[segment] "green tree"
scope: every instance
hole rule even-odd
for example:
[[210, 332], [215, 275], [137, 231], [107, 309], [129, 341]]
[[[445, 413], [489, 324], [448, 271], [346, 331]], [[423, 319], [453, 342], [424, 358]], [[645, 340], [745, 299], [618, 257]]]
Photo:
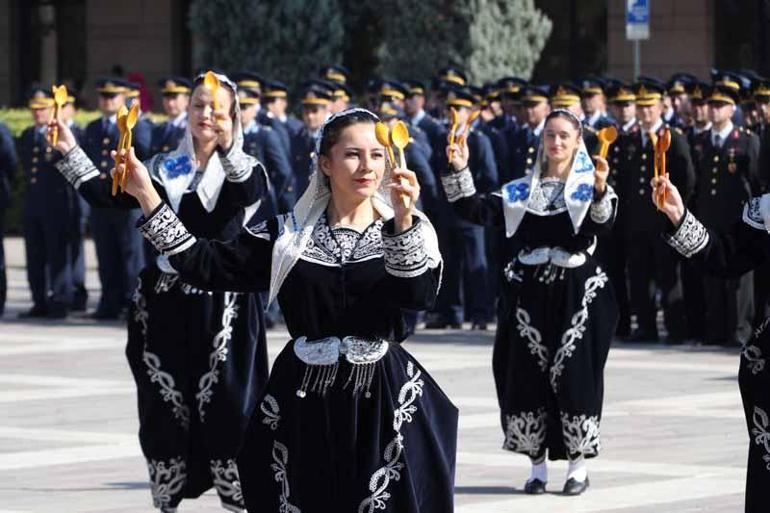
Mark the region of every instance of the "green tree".
[[189, 24], [196, 41], [196, 63], [201, 66], [216, 66], [227, 70], [250, 69], [295, 85], [315, 72], [321, 63], [341, 61], [344, 40], [343, 15], [338, 0], [192, 0]]

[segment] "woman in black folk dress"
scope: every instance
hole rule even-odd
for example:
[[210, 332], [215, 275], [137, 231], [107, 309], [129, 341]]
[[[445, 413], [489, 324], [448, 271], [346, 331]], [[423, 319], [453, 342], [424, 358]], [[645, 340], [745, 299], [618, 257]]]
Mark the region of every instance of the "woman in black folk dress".
[[[260, 393], [267, 380], [267, 355], [261, 303], [257, 295], [232, 292], [209, 292], [181, 278], [160, 253], [141, 273], [128, 320], [127, 356], [137, 387], [141, 446], [146, 456], [154, 505], [164, 512], [173, 512], [183, 498], [195, 498], [214, 485], [226, 510], [245, 511], [235, 458]], [[213, 111], [213, 93], [202, 84], [202, 76], [195, 81], [185, 137], [175, 151], [154, 156], [147, 164], [151, 178], [148, 186], [163, 198], [190, 231], [197, 236], [220, 239], [234, 238], [240, 230], [245, 217], [266, 192], [266, 175], [260, 162], [242, 152], [243, 139], [235, 84], [221, 74], [218, 100], [222, 110]], [[57, 147], [65, 156], [57, 167], [92, 207], [137, 208], [139, 203], [127, 194], [111, 195], [111, 180], [103, 179], [64, 124], [58, 123], [60, 135]]]
[[526, 176], [503, 185], [499, 194], [477, 194], [468, 166], [468, 148], [454, 144], [447, 148], [450, 170], [442, 179], [446, 195], [461, 217], [475, 223], [505, 227], [516, 257], [505, 266], [503, 292], [493, 357], [493, 368], [505, 437], [503, 448], [527, 455], [531, 459], [532, 473], [525, 485], [525, 493], [537, 494], [545, 492], [547, 477], [546, 459], [569, 459], [569, 467], [563, 493], [571, 495], [581, 494], [590, 485], [584, 460], [597, 456], [600, 448], [599, 428], [603, 394], [603, 371], [617, 317], [614, 295], [607, 276], [593, 256], [597, 235], [612, 226], [618, 199], [606, 180], [609, 171], [606, 161], [597, 156], [595, 168], [582, 141], [582, 124], [571, 112], [556, 109], [547, 117], [535, 165]]
[[[678, 190], [667, 177], [660, 177], [652, 181], [654, 203], [660, 204], [660, 210], [668, 216], [672, 224], [664, 235], [669, 244], [685, 257], [692, 259], [707, 272], [725, 278], [740, 277], [748, 271], [770, 264], [770, 194], [752, 198], [744, 207], [742, 219], [738, 220], [731, 233], [719, 234], [704, 227], [700, 222], [684, 205]], [[739, 372], [739, 384], [750, 443], [747, 470], [745, 513], [765, 513], [770, 507], [770, 370], [767, 365], [767, 356], [770, 352], [770, 316], [756, 326], [752, 336], [742, 349]]]
[[[319, 513], [333, 510], [343, 512], [443, 513], [452, 512], [457, 420], [457, 411], [423, 367], [398, 344], [404, 339], [403, 309], [424, 310], [434, 303], [440, 280], [441, 262], [436, 235], [428, 219], [412, 207], [420, 195], [414, 172], [387, 168], [384, 148], [377, 141], [374, 129], [376, 115], [358, 108], [331, 117], [320, 132], [312, 181], [292, 212], [246, 229], [232, 242], [196, 239], [153, 190], [144, 166], [132, 159], [128, 191], [139, 199], [146, 217], [139, 230], [170, 257], [170, 262], [183, 279], [201, 288], [269, 292], [270, 302], [277, 296], [292, 338], [276, 360], [262, 400], [251, 421], [247, 438], [238, 459], [246, 505], [253, 512]], [[409, 197], [408, 208], [401, 197]]]

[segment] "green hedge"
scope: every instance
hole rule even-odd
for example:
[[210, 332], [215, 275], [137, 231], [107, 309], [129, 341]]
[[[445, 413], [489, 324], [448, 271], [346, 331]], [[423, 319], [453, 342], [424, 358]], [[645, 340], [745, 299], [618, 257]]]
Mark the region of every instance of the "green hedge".
[[[23, 226], [22, 221], [24, 187], [25, 183], [23, 169], [19, 166], [13, 186], [11, 205], [6, 217], [6, 234], [20, 234]], [[31, 112], [27, 109], [0, 109], [0, 123], [4, 123], [10, 130], [17, 144], [22, 132], [33, 123]], [[75, 116], [75, 123], [83, 128], [92, 120], [97, 119], [101, 114], [97, 111], [91, 111], [79, 110]], [[161, 114], [150, 113], [150, 117], [156, 124], [163, 121], [167, 118]]]

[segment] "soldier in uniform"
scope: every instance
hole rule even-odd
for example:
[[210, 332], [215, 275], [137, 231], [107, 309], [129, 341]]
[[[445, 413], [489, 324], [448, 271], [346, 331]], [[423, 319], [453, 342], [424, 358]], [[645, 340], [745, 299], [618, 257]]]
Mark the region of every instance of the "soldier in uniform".
[[[241, 120], [243, 127], [243, 148], [246, 153], [252, 155], [265, 165], [269, 180], [269, 197], [262, 202], [257, 213], [257, 221], [264, 221], [277, 215], [288, 212], [293, 208], [295, 201], [293, 174], [289, 156], [284, 147], [277, 132], [270, 127], [257, 122], [257, 107], [260, 100], [258, 91], [240, 86], [238, 91], [241, 108]], [[244, 219], [250, 218], [252, 213], [248, 212]]]
[[292, 116], [287, 114], [288, 102], [288, 87], [283, 82], [272, 80], [264, 80], [263, 85], [261, 99], [262, 107], [257, 116], [258, 121], [263, 124], [268, 124], [267, 119], [279, 121], [271, 125], [279, 136], [286, 151], [291, 155], [291, 139], [297, 135], [301, 130], [303, 126], [303, 122]]
[[354, 94], [353, 89], [344, 83], [328, 81], [333, 88], [333, 92], [332, 95], [333, 101], [330, 107], [330, 111], [332, 114], [344, 111], [350, 108], [351, 100]]
[[347, 67], [341, 65], [331, 64], [322, 66], [319, 70], [319, 75], [322, 80], [326, 80], [343, 84], [349, 83], [350, 71]]
[[5, 222], [5, 214], [10, 204], [13, 180], [18, 162], [16, 150], [12, 136], [8, 129], [4, 124], [0, 123], [0, 317], [4, 312], [7, 294], [7, 281], [5, 265], [5, 257], [3, 245]]
[[[706, 227], [717, 233], [729, 233], [736, 219], [740, 218], [745, 202], [759, 193], [759, 141], [756, 135], [744, 128], [735, 126], [731, 120], [739, 98], [738, 84], [723, 83], [712, 88], [708, 98], [712, 127], [702, 134], [696, 157], [699, 184], [692, 211]], [[732, 346], [744, 344], [750, 337], [753, 318], [753, 277], [750, 272], [737, 279], [727, 279], [707, 275], [703, 276], [705, 343]]]
[[[483, 227], [466, 222], [457, 217], [448, 201], [443, 198], [438, 204], [438, 212], [434, 219], [436, 223], [440, 247], [445, 264], [444, 280], [439, 294], [435, 311], [431, 315], [425, 327], [437, 329], [450, 328], [459, 329], [464, 320], [471, 321], [473, 329], [485, 329], [494, 316], [494, 304], [490, 301], [489, 280], [493, 278], [488, 267], [485, 234]], [[470, 158], [469, 166], [478, 190], [490, 193], [498, 188], [498, 179], [494, 156], [490, 141], [483, 133], [471, 128], [467, 135]], [[454, 87], [448, 90], [447, 107], [456, 109], [461, 126], [468, 130], [466, 123], [474, 106], [474, 97], [467, 88]], [[434, 150], [436, 171], [448, 169], [447, 152]], [[448, 139], [448, 129], [444, 134], [443, 141]]]
[[648, 189], [650, 181], [654, 175], [654, 139], [663, 135], [665, 129], [670, 129], [671, 145], [667, 153], [667, 169], [671, 179], [683, 193], [683, 197], [689, 198], [694, 187], [695, 177], [689, 147], [685, 136], [681, 130], [667, 125], [662, 119], [665, 85], [657, 79], [645, 78], [633, 85], [636, 102], [636, 112], [640, 123], [639, 130], [629, 134], [621, 147], [619, 170], [626, 212], [625, 227], [630, 299], [632, 312], [636, 315], [638, 326], [631, 336], [634, 341], [658, 340], [655, 297], [650, 286], [654, 283], [660, 293], [669, 343], [681, 343], [686, 336], [685, 316], [682, 287], [679, 276], [679, 258], [659, 235], [666, 221], [665, 216], [649, 207]]
[[[101, 296], [96, 310], [91, 316], [96, 319], [118, 319], [124, 309], [128, 306], [139, 268], [136, 263], [142, 259], [141, 238], [134, 227], [141, 213], [136, 210], [123, 210], [103, 208], [91, 208], [90, 222], [97, 255], [99, 276], [101, 284]], [[102, 116], [88, 124], [85, 131], [83, 148], [100, 173], [98, 180], [110, 180], [109, 173], [114, 164], [109, 152], [117, 147], [119, 133], [116, 123], [116, 115], [121, 105], [125, 105], [126, 83], [120, 79], [108, 78], [97, 80], [96, 85], [99, 106]]]
[[581, 87], [582, 107], [584, 114], [583, 125], [598, 130], [613, 124], [606, 112], [606, 98], [605, 89], [607, 84], [605, 80], [599, 77], [589, 75], [582, 78], [580, 82]]
[[161, 88], [163, 108], [168, 119], [154, 128], [152, 136], [151, 154], [164, 153], [174, 150], [178, 145], [184, 135], [187, 124], [187, 108], [189, 104], [192, 82], [186, 78], [173, 76], [162, 79], [158, 83]]
[[441, 138], [443, 130], [439, 121], [425, 111], [426, 96], [426, 90], [425, 86], [422, 82], [415, 80], [409, 80], [404, 83], [406, 90], [406, 97], [404, 103], [404, 110], [407, 116], [410, 127], [419, 129], [426, 134], [432, 149], [442, 144]]
[[665, 122], [683, 129], [691, 124], [692, 111], [689, 93], [693, 83], [698, 81], [697, 77], [688, 73], [677, 73], [672, 75], [667, 84], [667, 96], [670, 101], [670, 108], [664, 115]]
[[550, 111], [548, 100], [548, 89], [542, 86], [530, 85], [524, 88], [520, 98], [524, 112], [522, 126], [515, 133], [512, 139], [506, 144], [507, 154], [505, 168], [500, 170], [501, 184], [525, 175], [527, 169], [534, 163], [538, 148], [540, 135], [543, 129], [546, 117]]
[[72, 273], [72, 230], [78, 216], [77, 199], [66, 181], [54, 168], [54, 163], [61, 158], [60, 154], [47, 145], [48, 124], [52, 116], [54, 103], [50, 90], [34, 89], [30, 97], [29, 105], [35, 123], [22, 133], [19, 143], [19, 155], [25, 174], [26, 189], [25, 193], [24, 222], [25, 245], [27, 261], [27, 275], [32, 295], [33, 305], [29, 311], [22, 313], [20, 317], [60, 319], [66, 317], [71, 306], [74, 291]]
[[324, 82], [313, 80], [303, 83], [301, 100], [304, 126], [292, 139], [291, 143], [292, 155], [292, 164], [295, 180], [295, 193], [301, 196], [309, 182], [309, 175], [312, 168], [312, 155], [315, 150], [315, 139], [319, 130], [330, 114], [329, 107], [332, 101], [332, 92]]

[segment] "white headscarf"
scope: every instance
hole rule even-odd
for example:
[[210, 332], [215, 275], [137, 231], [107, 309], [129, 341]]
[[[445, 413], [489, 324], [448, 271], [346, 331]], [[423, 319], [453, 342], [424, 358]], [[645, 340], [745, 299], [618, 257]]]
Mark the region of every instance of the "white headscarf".
[[[594, 165], [583, 140], [582, 125], [577, 117], [570, 111], [563, 109], [556, 109], [549, 116], [558, 113], [566, 114], [570, 118], [579, 126], [578, 146], [572, 161], [572, 165], [563, 192], [565, 201], [573, 227], [577, 234], [584, 219], [589, 210], [594, 194]], [[503, 202], [506, 231], [506, 236], [511, 237], [515, 234], [526, 212], [532, 191], [538, 187], [545, 162], [545, 153], [543, 141], [545, 130], [541, 132], [536, 162], [530, 173], [523, 177], [504, 184], [501, 191]]]
[[[189, 121], [186, 127], [184, 136], [175, 150], [165, 155], [161, 161], [153, 158], [150, 168], [155, 178], [161, 182], [165, 189], [168, 197], [168, 201], [173, 210], [177, 213], [183, 196], [187, 191], [195, 175], [195, 154], [193, 140]], [[196, 193], [207, 212], [213, 211], [216, 206], [217, 200], [226, 177], [218, 152], [214, 151], [210, 157], [202, 178], [196, 188]], [[230, 151], [242, 152], [243, 142], [243, 129], [241, 121], [241, 111], [236, 84], [223, 74], [216, 74], [219, 81], [231, 90], [234, 98], [233, 145]], [[257, 166], [257, 158], [246, 156], [252, 167]], [[199, 82], [204, 75], [202, 74], [196, 78], [195, 83]]]
[[[279, 229], [279, 235], [273, 247], [270, 286], [268, 304], [272, 303], [289, 273], [299, 259], [311, 238], [315, 225], [327, 209], [332, 194], [326, 178], [319, 169], [318, 162], [320, 150], [326, 127], [336, 119], [358, 113], [368, 114], [372, 120], [378, 120], [377, 116], [368, 110], [360, 108], [353, 108], [335, 114], [328, 118], [317, 133], [312, 163], [311, 175], [308, 187], [297, 202], [292, 212], [285, 216], [279, 216], [279, 223], [282, 218], [284, 223]], [[413, 214], [420, 218], [429, 262], [429, 267], [433, 269], [440, 266], [442, 262], [435, 230], [425, 214], [415, 209]], [[394, 214], [387, 185], [390, 181], [390, 170], [387, 165], [380, 187], [372, 198], [372, 202], [375, 209], [384, 220], [393, 219]]]

